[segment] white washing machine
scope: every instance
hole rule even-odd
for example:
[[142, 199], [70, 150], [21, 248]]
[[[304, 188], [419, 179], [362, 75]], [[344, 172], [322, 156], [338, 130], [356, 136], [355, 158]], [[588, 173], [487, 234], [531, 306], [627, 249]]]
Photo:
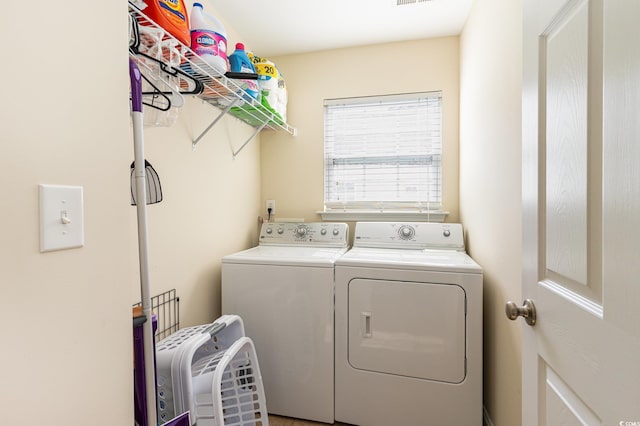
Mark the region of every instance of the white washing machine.
[[336, 262], [335, 327], [335, 420], [363, 426], [405, 425], [409, 426], [482, 425], [482, 269], [464, 251], [463, 230], [461, 224], [411, 223], [372, 223], [360, 222], [356, 224], [353, 248]]
[[243, 319], [246, 333], [254, 342], [261, 369], [268, 412], [275, 414], [330, 423], [334, 422], [334, 262], [348, 250], [348, 225], [343, 223], [266, 223], [261, 227], [259, 246], [222, 258], [222, 314], [237, 314]]

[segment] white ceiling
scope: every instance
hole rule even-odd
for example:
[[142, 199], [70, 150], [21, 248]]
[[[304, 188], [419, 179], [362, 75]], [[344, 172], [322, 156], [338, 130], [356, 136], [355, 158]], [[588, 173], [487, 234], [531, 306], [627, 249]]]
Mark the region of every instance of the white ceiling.
[[[460, 34], [471, 8], [472, 0], [264, 0], [207, 0], [231, 27], [246, 39], [242, 40], [230, 40], [229, 53], [233, 51], [236, 42], [244, 42], [246, 46], [259, 56], [268, 57], [371, 44], [456, 35]], [[402, 5], [396, 3], [413, 3]]]

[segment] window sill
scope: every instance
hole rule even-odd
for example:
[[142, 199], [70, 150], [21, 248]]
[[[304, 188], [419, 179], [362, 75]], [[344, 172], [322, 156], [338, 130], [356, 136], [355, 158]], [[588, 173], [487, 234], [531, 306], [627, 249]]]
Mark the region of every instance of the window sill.
[[440, 211], [428, 211], [424, 212], [410, 211], [357, 211], [353, 210], [349, 211], [318, 211], [324, 221], [406, 221], [429, 222], [435, 222], [442, 223], [450, 212]]

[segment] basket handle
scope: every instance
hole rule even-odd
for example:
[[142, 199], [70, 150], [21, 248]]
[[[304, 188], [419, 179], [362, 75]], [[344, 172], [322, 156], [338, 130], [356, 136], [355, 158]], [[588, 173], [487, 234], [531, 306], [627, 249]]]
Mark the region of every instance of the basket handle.
[[208, 333], [212, 337], [214, 336], [225, 328], [226, 328], [227, 324], [225, 323], [216, 323], [214, 322], [211, 326], [203, 331], [203, 333]]

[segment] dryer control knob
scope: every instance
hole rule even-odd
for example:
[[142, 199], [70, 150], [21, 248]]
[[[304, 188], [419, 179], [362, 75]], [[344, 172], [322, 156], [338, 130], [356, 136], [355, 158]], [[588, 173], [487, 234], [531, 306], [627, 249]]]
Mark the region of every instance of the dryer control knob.
[[327, 230], [323, 228], [323, 230], [322, 228], [320, 232], [321, 234], [322, 235], [326, 235], [327, 231]]
[[339, 232], [339, 229], [334, 229], [333, 231], [333, 235], [336, 236], [338, 236]]
[[267, 234], [271, 234], [273, 232], [272, 229], [273, 228], [267, 228], [266, 231]]
[[307, 232], [307, 231], [306, 227], [302, 226], [298, 226], [300, 227], [295, 228], [294, 232], [297, 237], [301, 238], [305, 236]]
[[284, 229], [283, 228], [279, 228], [277, 232], [279, 233], [277, 234], [282, 234], [284, 233]]
[[451, 234], [451, 233], [449, 229], [445, 229], [443, 232], [443, 236], [445, 237], [449, 237]]
[[410, 226], [404, 225], [402, 226], [401, 226], [398, 232], [399, 237], [404, 240], [410, 240], [415, 234], [415, 229]]

